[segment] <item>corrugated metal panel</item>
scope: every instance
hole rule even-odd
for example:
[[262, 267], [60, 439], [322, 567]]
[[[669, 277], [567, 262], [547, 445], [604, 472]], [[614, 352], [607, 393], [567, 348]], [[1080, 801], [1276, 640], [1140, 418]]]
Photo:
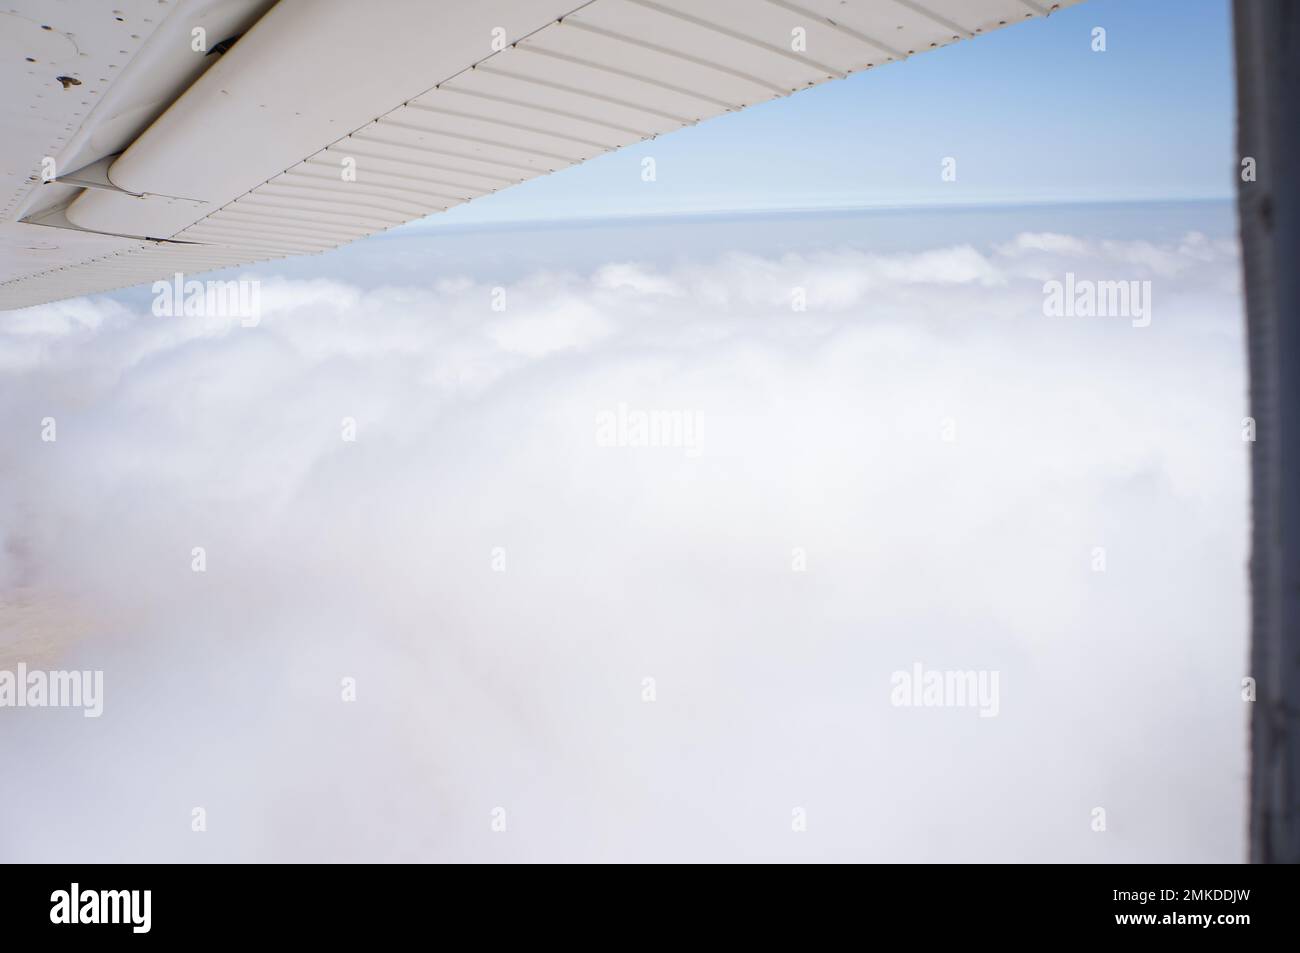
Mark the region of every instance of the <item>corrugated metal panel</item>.
[[[482, 37], [464, 37], [465, 67], [431, 81], [428, 90], [398, 105], [375, 102], [375, 119], [305, 158], [174, 234], [176, 240], [218, 246], [211, 261], [227, 265], [328, 249], [671, 130], [1080, 2], [1043, 3], [1032, 0], [777, 0], [594, 0], [499, 51], [478, 57]], [[0, 307], [14, 307], [217, 266], [191, 247], [145, 243], [99, 259], [0, 286]], [[790, 40], [795, 27], [806, 31], [806, 48], [795, 51]], [[342, 175], [355, 162], [355, 181]]]

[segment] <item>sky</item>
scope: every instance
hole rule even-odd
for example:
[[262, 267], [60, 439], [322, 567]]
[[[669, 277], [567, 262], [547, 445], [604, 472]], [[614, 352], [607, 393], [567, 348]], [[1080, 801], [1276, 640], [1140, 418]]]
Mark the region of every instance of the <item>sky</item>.
[[[1224, 3], [1098, 2], [689, 130], [332, 253], [235, 271], [259, 287], [259, 318], [154, 316], [149, 287], [25, 309], [0, 320], [0, 558], [0, 665], [103, 671], [103, 712], [0, 708], [0, 791], [0, 859], [58, 861], [774, 861], [1238, 862], [1245, 859], [1248, 466], [1239, 256], [1229, 190], [1232, 140]], [[1061, 282], [1137, 282], [1142, 312], [1051, 314], [1048, 287]], [[915, 706], [897, 686], [919, 670], [976, 675], [994, 696]], [[660, 441], [637, 440], [637, 419], [676, 420]], [[959, 157], [958, 183], [939, 183], [939, 157]], [[660, 159], [652, 188], [638, 174], [647, 147]], [[1108, 27], [1108, 53], [1087, 49], [1096, 24]]]
[[[744, 209], [930, 204], [1230, 198], [1234, 179], [1231, 27], [1228, 0], [1092, 0], [1030, 21], [715, 119], [469, 203], [415, 227], [500, 221]], [[957, 181], [942, 182], [939, 165], [946, 156], [957, 159]], [[656, 182], [641, 181], [641, 161], [649, 155], [656, 160]], [[1093, 28], [1106, 29], [1106, 52], [1092, 51]]]

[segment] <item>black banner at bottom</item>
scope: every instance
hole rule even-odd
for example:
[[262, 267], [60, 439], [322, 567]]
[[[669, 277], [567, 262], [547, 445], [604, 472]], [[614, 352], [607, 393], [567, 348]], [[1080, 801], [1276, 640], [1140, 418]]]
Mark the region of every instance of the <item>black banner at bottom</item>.
[[673, 870], [672, 884], [664, 883], [663, 867], [628, 872], [628, 884], [582, 884], [584, 870], [567, 871], [577, 883], [563, 887], [552, 873], [540, 884], [525, 872], [495, 872], [489, 882], [477, 883], [476, 871], [451, 871], [419, 866], [9, 866], [10, 880], [0, 897], [6, 939], [121, 941], [242, 939], [279, 936], [336, 941], [403, 937], [415, 918], [485, 925], [494, 933], [512, 923], [552, 924], [563, 909], [604, 932], [615, 918], [627, 918], [629, 928], [646, 928], [665, 919], [741, 926], [746, 909], [766, 936], [785, 921], [792, 932], [866, 918], [888, 933], [923, 925], [927, 940], [969, 936], [976, 923], [985, 937], [1129, 935], [1180, 942], [1202, 936], [1226, 942], [1282, 928], [1291, 891], [1290, 872], [1271, 867], [1138, 866], [1130, 867], [912, 866], [802, 871], [789, 884], [771, 883], [772, 871], [764, 872], [762, 894], [754, 903], [753, 867], [733, 871], [724, 889], [692, 884], [694, 870]]
[[1292, 891], [1290, 871], [1271, 867], [1193, 866], [1074, 867], [1058, 866], [905, 866], [800, 870], [792, 876], [765, 871], [757, 893], [753, 867], [732, 870], [724, 887], [692, 883], [699, 870], [675, 868], [669, 882], [662, 867], [628, 872], [621, 886], [602, 874], [600, 886], [584, 882], [587, 873], [577, 868], [536, 881], [529, 871], [497, 871], [480, 883], [478, 871], [411, 866], [10, 866], [0, 901], [6, 939], [57, 939], [141, 943], [153, 941], [247, 939], [283, 936], [332, 942], [406, 937], [414, 926], [439, 922], [498, 931], [527, 923], [535, 934], [567, 913], [571, 924], [603, 936], [622, 919], [630, 931], [697, 928], [696, 922], [727, 930], [757, 925], [766, 938], [784, 927], [806, 939], [809, 927], [862, 929], [864, 920], [887, 935], [922, 927], [927, 942], [950, 935], [970, 940], [975, 926], [986, 939], [1044, 936], [1133, 936], [1182, 942], [1203, 937], [1226, 942], [1282, 928]]

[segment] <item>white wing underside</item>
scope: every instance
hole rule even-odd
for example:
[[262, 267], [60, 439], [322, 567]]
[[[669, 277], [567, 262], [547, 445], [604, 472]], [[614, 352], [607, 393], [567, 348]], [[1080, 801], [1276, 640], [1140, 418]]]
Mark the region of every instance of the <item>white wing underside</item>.
[[0, 13], [5, 140], [0, 145], [0, 310], [277, 258], [321, 252], [675, 129], [1048, 13], [1082, 0], [686, 0], [367, 0], [10, 0], [11, 13]]

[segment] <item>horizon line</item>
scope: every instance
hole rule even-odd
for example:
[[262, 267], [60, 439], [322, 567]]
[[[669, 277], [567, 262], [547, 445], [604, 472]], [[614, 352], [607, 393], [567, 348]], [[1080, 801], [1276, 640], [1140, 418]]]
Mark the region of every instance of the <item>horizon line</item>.
[[1235, 196], [1189, 196], [1184, 197], [1017, 200], [999, 201], [867, 203], [835, 205], [732, 207], [646, 211], [631, 210], [615, 213], [544, 217], [533, 217], [449, 223], [439, 221], [437, 213], [368, 237], [373, 238], [401, 237], [413, 233], [427, 233], [441, 231], [503, 229], [533, 227], [559, 227], [622, 222], [633, 220], [667, 221], [700, 218], [779, 216], [801, 214], [847, 214], [869, 212], [914, 211], [953, 211], [1030, 208], [1208, 204], [1235, 203]]

